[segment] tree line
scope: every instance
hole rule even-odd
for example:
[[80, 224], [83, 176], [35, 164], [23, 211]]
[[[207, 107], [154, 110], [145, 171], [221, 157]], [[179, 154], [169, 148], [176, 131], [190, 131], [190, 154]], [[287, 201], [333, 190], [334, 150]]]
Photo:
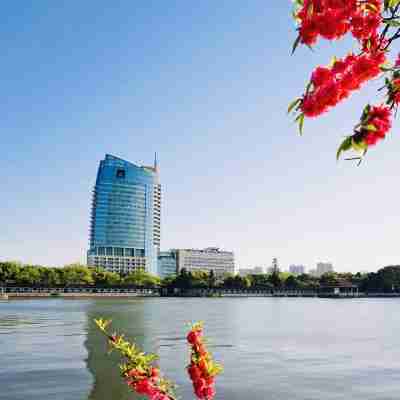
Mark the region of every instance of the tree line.
[[317, 290], [323, 286], [335, 285], [345, 282], [358, 286], [361, 292], [400, 292], [400, 265], [388, 266], [371, 273], [327, 273], [319, 277], [308, 274], [295, 275], [277, 270], [271, 273], [243, 276], [228, 274], [217, 276], [213, 272], [197, 271], [192, 272], [183, 269], [176, 275], [169, 276], [163, 279], [140, 270], [126, 274], [120, 274], [100, 268], [94, 268], [79, 264], [71, 264], [60, 268], [37, 265], [27, 265], [17, 262], [0, 262], [0, 285], [43, 286], [51, 287], [64, 286], [98, 286], [107, 287], [114, 286], [163, 287], [171, 289], [176, 288], [185, 290], [219, 288], [241, 290]]

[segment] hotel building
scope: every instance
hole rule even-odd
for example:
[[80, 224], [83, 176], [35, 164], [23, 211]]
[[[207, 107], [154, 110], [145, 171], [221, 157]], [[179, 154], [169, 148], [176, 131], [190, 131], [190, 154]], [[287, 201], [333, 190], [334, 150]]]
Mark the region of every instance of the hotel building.
[[158, 275], [158, 265], [157, 258], [160, 246], [161, 200], [161, 190], [157, 160], [156, 157], [153, 166], [139, 166], [112, 155], [107, 154], [100, 162], [93, 194], [90, 228], [90, 245], [87, 255], [87, 262], [89, 266], [102, 267], [110, 271], [126, 274], [137, 270], [141, 270]]

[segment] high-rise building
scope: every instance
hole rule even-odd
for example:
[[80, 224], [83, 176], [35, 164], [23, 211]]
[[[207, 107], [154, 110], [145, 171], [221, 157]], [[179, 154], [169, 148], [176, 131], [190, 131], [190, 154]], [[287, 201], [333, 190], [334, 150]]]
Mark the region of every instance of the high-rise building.
[[175, 250], [177, 254], [177, 271], [184, 269], [188, 271], [206, 271], [210, 272], [212, 270], [216, 276], [220, 276], [226, 273], [235, 273], [234, 256], [233, 252], [224, 251], [214, 247], [204, 249], [181, 249]]
[[319, 276], [320, 276], [326, 273], [333, 272], [333, 265], [330, 263], [319, 262], [316, 266], [316, 275]]
[[300, 275], [305, 273], [305, 267], [302, 265], [290, 265], [289, 268], [289, 272], [295, 275]]
[[156, 157], [152, 167], [146, 166], [139, 166], [114, 156], [107, 154], [104, 160], [100, 161], [93, 195], [90, 228], [90, 245], [87, 255], [87, 263], [91, 266], [100, 266], [114, 272], [127, 273], [137, 270], [144, 270], [153, 274], [158, 274], [158, 267], [157, 258], [160, 245], [161, 199], [161, 187], [159, 181], [158, 163]]
[[267, 268], [267, 273], [271, 273], [270, 274], [274, 273], [278, 273], [280, 272], [279, 267], [279, 263], [277, 257], [273, 258], [271, 267]]

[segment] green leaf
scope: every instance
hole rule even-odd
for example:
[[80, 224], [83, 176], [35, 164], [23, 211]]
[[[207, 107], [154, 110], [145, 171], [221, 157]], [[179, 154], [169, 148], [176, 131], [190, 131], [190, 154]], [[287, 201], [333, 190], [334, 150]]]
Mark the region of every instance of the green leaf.
[[375, 131], [373, 132], [377, 131], [377, 129], [373, 124], [369, 124], [365, 126], [363, 126], [363, 129], [365, 129], [369, 131]]
[[299, 115], [296, 119], [296, 120], [299, 124], [299, 131], [300, 135], [303, 135], [303, 129], [305, 116], [303, 113]]
[[367, 148], [368, 146], [363, 140], [359, 141], [355, 141], [353, 137], [352, 138], [351, 143], [351, 147], [355, 150], [360, 152], [360, 151], [364, 152]]
[[336, 158], [338, 161], [340, 157], [340, 156], [342, 152], [347, 151], [352, 147], [352, 138], [353, 137], [349, 136], [342, 142], [337, 151]]
[[288, 109], [287, 113], [290, 114], [291, 111], [301, 102], [301, 98], [298, 98], [296, 99], [290, 103]]
[[296, 49], [300, 43], [301, 37], [299, 34], [295, 41], [293, 45], [291, 55], [293, 55]]
[[360, 117], [361, 122], [367, 121], [366, 120], [368, 117], [371, 107], [368, 103], [364, 108], [362, 114], [361, 119]]
[[385, 24], [393, 27], [400, 27], [400, 21], [396, 20], [389, 20], [385, 22]]

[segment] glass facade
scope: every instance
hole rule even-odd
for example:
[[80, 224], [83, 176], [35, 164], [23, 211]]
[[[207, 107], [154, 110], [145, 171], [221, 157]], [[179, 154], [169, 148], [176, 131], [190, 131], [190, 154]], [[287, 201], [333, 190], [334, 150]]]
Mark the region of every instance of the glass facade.
[[165, 277], [177, 274], [177, 252], [173, 250], [169, 250], [171, 251], [164, 251], [160, 252], [158, 258], [158, 262], [159, 274], [161, 278], [165, 278]]
[[100, 266], [116, 272], [128, 273], [136, 269], [144, 269], [148, 272], [158, 274], [157, 257], [160, 243], [161, 197], [161, 187], [159, 183], [158, 168], [156, 160], [153, 167], [139, 166], [111, 155], [107, 155], [100, 163], [93, 195], [90, 228], [90, 247], [88, 251], [88, 265]]

